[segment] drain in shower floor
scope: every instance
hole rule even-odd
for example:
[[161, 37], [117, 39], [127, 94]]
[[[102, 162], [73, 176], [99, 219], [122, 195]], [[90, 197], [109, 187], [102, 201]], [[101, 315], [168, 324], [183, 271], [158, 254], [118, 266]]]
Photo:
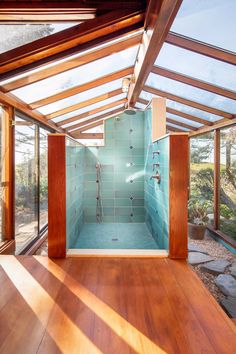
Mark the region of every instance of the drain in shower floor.
[[118, 241], [118, 238], [112, 238], [112, 241]]

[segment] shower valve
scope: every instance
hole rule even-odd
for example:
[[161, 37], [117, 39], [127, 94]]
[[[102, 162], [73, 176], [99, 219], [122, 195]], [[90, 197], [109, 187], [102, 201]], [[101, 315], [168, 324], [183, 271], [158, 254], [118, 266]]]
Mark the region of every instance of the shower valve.
[[151, 154], [153, 154], [153, 160], [156, 154], [159, 155], [160, 154], [160, 150], [156, 150], [158, 151], [155, 151]]
[[158, 180], [157, 181], [159, 185], [161, 181], [161, 177], [159, 173], [157, 173], [157, 174], [150, 177], [150, 180], [154, 179]]
[[153, 166], [153, 172], [155, 169], [155, 167], [160, 167], [160, 163], [154, 163]]

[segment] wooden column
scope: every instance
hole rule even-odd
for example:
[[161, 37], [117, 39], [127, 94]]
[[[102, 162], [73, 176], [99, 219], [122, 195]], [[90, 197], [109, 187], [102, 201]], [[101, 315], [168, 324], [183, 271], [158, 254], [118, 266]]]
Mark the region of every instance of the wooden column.
[[157, 97], [153, 97], [152, 102], [152, 142], [154, 142], [165, 135], [166, 133], [166, 100], [165, 98]]
[[220, 212], [219, 208], [220, 200], [220, 130], [215, 130], [214, 133], [214, 229], [218, 230], [219, 228], [219, 224]]
[[48, 137], [48, 256], [54, 258], [64, 258], [66, 255], [66, 153], [65, 142], [66, 138], [64, 134], [49, 134]]
[[188, 134], [184, 133], [174, 133], [169, 136], [170, 141], [169, 172], [169, 257], [173, 259], [186, 259], [188, 254], [188, 194], [189, 172], [189, 147]]
[[11, 107], [4, 107], [3, 111], [2, 120], [2, 146], [1, 150], [2, 168], [2, 174], [1, 178], [2, 188], [2, 230], [3, 239], [8, 242], [5, 246], [4, 253], [14, 253], [15, 247], [14, 235], [15, 233], [14, 206], [14, 127], [12, 123], [14, 119], [14, 109]]

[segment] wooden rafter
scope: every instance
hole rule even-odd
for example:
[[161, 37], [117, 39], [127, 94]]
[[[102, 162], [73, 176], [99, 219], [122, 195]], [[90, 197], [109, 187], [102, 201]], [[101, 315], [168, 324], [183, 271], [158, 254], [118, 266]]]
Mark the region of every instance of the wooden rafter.
[[[166, 111], [169, 113], [176, 115], [191, 121], [194, 121], [200, 124], [205, 125], [209, 125], [209, 126], [213, 125], [213, 123], [207, 120], [197, 117], [181, 111], [168, 107], [166, 107]], [[149, 103], [149, 101], [144, 99], [140, 97], [138, 100], [141, 104], [148, 105]]]
[[176, 72], [174, 71], [168, 70], [162, 67], [154, 66], [152, 70], [153, 73], [182, 83], [192, 86], [199, 89], [205, 90], [212, 93], [216, 94], [235, 100], [236, 98], [236, 92], [228, 90], [224, 88], [210, 84], [210, 83], [193, 78]]
[[51, 128], [60, 133], [65, 131], [63, 129], [59, 127], [53, 122], [48, 121], [45, 117], [45, 116], [41, 114], [38, 112], [33, 112], [27, 104], [18, 98], [11, 94], [7, 94], [3, 93], [0, 90], [0, 103], [8, 105], [13, 107], [24, 113], [28, 116], [38, 121]]
[[142, 41], [136, 62], [134, 70], [134, 75], [135, 81], [130, 87], [128, 95], [128, 99], [131, 106], [135, 105], [144, 86], [149, 74], [160, 51], [168, 33], [181, 4], [183, 0], [162, 0], [162, 2], [154, 0], [150, 0], [148, 6], [147, 13], [145, 21], [146, 26]]
[[[72, 123], [73, 122], [77, 122], [81, 120], [82, 119], [89, 117], [93, 115], [101, 112], [114, 107], [124, 104], [127, 100], [125, 97], [124, 99], [118, 100], [94, 109], [75, 116], [62, 121], [58, 123], [59, 126], [63, 126], [66, 124]], [[78, 123], [78, 124], [68, 127], [69, 130], [73, 129], [76, 125], [76, 127], [80, 125], [82, 123]]]
[[88, 125], [81, 127], [80, 130], [81, 134], [83, 132], [85, 132], [91, 129], [101, 125], [103, 124], [103, 120], [101, 121], [93, 121], [95, 122]]
[[230, 120], [226, 119], [221, 119], [221, 120], [216, 122], [210, 127], [202, 127], [197, 130], [198, 131], [191, 132], [190, 136], [195, 136], [210, 132], [211, 131], [213, 130], [222, 128], [231, 126], [232, 125], [236, 124], [236, 118]]
[[189, 50], [196, 53], [207, 56], [211, 58], [219, 60], [225, 62], [229, 64], [236, 65], [236, 55], [232, 52], [223, 50], [223, 49], [212, 46], [202, 42], [198, 41], [192, 39], [172, 32], [169, 32], [169, 33], [166, 38], [166, 43], [177, 46], [184, 49]]
[[73, 87], [53, 95], [32, 103], [30, 103], [30, 105], [32, 109], [36, 109], [43, 106], [69, 97], [91, 89], [96, 87], [110, 82], [121, 78], [132, 74], [133, 70], [133, 67], [129, 67], [119, 71], [106, 75], [97, 79], [78, 86]]
[[40, 81], [49, 78], [53, 76], [81, 66], [90, 63], [94, 61], [105, 57], [119, 52], [123, 50], [127, 49], [139, 44], [141, 39], [141, 34], [137, 35], [127, 39], [124, 39], [118, 42], [107, 46], [101, 49], [96, 49], [84, 55], [82, 55], [76, 58], [72, 58], [66, 61], [45, 69], [28, 75], [6, 84], [1, 87], [6, 92], [14, 90]]
[[77, 133], [76, 135], [76, 139], [87, 139], [85, 140], [90, 139], [104, 139], [104, 134], [102, 133]]
[[[123, 108], [118, 108], [116, 109], [111, 111], [103, 114], [96, 117], [95, 117], [97, 122], [98, 121], [100, 122], [106, 119], [106, 118], [110, 118], [119, 114], [123, 112]], [[80, 130], [82, 129], [77, 129], [71, 132], [72, 137], [74, 133], [82, 131]], [[84, 125], [86, 125], [86, 121], [85, 120]], [[70, 127], [69, 126], [68, 131], [70, 131]], [[95, 120], [94, 121], [95, 123]]]
[[167, 124], [166, 127], [168, 131], [175, 132], [183, 132], [187, 133], [187, 131], [185, 130], [174, 127]]
[[92, 98], [82, 102], [77, 103], [73, 105], [62, 109], [47, 115], [46, 118], [48, 119], [52, 119], [63, 115], [77, 110], [82, 108], [90, 106], [96, 103], [104, 101], [109, 98], [122, 94], [122, 89], [120, 88], [115, 90], [114, 90], [98, 96]]
[[211, 113], [215, 115], [230, 119], [234, 118], [234, 115], [230, 113], [211, 107], [205, 105], [188, 99], [172, 94], [168, 92], [164, 91], [148, 86], [144, 86], [143, 90], [155, 95], [157, 95], [183, 104], [186, 105]]
[[122, 40], [126, 36], [132, 36], [139, 31], [143, 29], [143, 21], [142, 21], [127, 27], [123, 28], [112, 33], [109, 33], [101, 37], [96, 38], [90, 41], [85, 43], [66, 50], [64, 50], [58, 53], [42, 59], [36, 61], [30, 64], [25, 65], [10, 71], [6, 72], [0, 74], [0, 81], [2, 81], [14, 78], [18, 75], [23, 75], [31, 73], [33, 69], [45, 70], [45, 65], [49, 65], [53, 66], [57, 64], [59, 60], [69, 59], [73, 55], [83, 54], [85, 51], [92, 50], [96, 48], [101, 45], [106, 45], [109, 41], [118, 40]]
[[46, 57], [49, 57], [60, 52], [80, 45], [114, 32], [140, 22], [143, 18], [143, 13], [140, 11], [132, 12], [125, 10], [117, 10], [78, 25], [59, 32], [14, 49], [0, 55], [0, 73], [7, 72], [26, 65]]

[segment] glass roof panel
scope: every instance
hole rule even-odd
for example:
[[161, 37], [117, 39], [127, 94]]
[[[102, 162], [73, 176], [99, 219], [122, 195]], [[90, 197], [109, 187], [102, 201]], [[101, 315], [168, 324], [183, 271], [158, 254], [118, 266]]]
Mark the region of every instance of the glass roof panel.
[[185, 36], [219, 47], [235, 52], [236, 50], [236, 43], [235, 39], [236, 27], [235, 15], [236, 11], [236, 0], [184, 0], [172, 26], [170, 31], [176, 32]]
[[122, 79], [118, 79], [106, 84], [99, 86], [95, 87], [95, 88], [82, 92], [81, 93], [67, 98], [48, 105], [42, 107], [38, 109], [39, 112], [45, 115], [59, 110], [72, 105], [78, 103], [85, 101], [91, 98], [91, 97], [95, 97], [122, 87]]
[[[83, 108], [58, 117], [52, 120], [55, 122], [60, 122], [66, 119], [74, 116], [79, 115], [85, 112], [90, 111], [96, 108], [98, 108], [113, 102], [117, 101], [126, 97], [126, 94], [124, 93], [107, 99], [103, 101], [97, 103]], [[102, 114], [101, 112], [100, 114]]]
[[8, 51], [12, 49], [34, 41], [41, 38], [45, 37], [73, 26], [77, 25], [78, 23], [71, 22], [73, 23], [64, 23], [42, 24], [0, 24], [0, 53]]
[[[222, 117], [220, 117], [211, 113], [206, 112], [187, 105], [182, 104], [171, 100], [167, 100], [167, 107], [169, 107], [177, 110], [181, 112], [189, 114], [194, 116], [200, 118], [214, 122], [222, 119]], [[151, 100], [151, 99], [153, 95], [147, 92], [143, 91], [142, 90], [140, 97], [145, 98], [143, 99]]]
[[170, 118], [183, 123], [191, 125], [194, 127], [198, 128], [202, 126], [203, 125], [199, 123], [188, 119], [183, 118], [177, 115], [171, 113], [167, 113], [167, 118]]
[[[185, 131], [189, 131], [191, 130], [184, 127], [179, 126], [179, 125], [167, 122], [167, 125], [181, 130]], [[168, 127], [167, 128], [168, 130]]]
[[[66, 129], [75, 124], [84, 122], [89, 119], [97, 117], [101, 115], [112, 111], [116, 109], [121, 108], [121, 111], [124, 106], [123, 103], [122, 105], [118, 105], [109, 109], [105, 110], [101, 113], [101, 112], [90, 116], [86, 118], [80, 120], [76, 122], [76, 121], [69, 124], [63, 125], [63, 128], [67, 128]], [[78, 129], [77, 127], [76, 129]]]
[[[236, 67], [232, 65], [195, 53], [175, 46], [171, 45], [165, 43], [162, 48], [154, 65], [156, 65], [199, 79], [210, 83], [218, 86], [227, 88], [233, 91], [236, 91]], [[174, 60], [174, 58], [178, 58], [178, 60]]]
[[193, 87], [189, 85], [185, 84], [157, 75], [151, 73], [148, 78], [147, 85], [182, 97], [208, 106], [213, 108], [217, 108], [234, 114], [236, 111], [236, 101], [231, 99], [226, 98], [222, 96], [218, 95]]
[[90, 81], [92, 81], [98, 78], [120, 70], [130, 66], [134, 64], [137, 52], [138, 45], [136, 46], [104, 58], [82, 66], [57, 75], [41, 81], [16, 90], [12, 91], [12, 93], [27, 103], [33, 102], [47, 97], [72, 87], [78, 86]]

